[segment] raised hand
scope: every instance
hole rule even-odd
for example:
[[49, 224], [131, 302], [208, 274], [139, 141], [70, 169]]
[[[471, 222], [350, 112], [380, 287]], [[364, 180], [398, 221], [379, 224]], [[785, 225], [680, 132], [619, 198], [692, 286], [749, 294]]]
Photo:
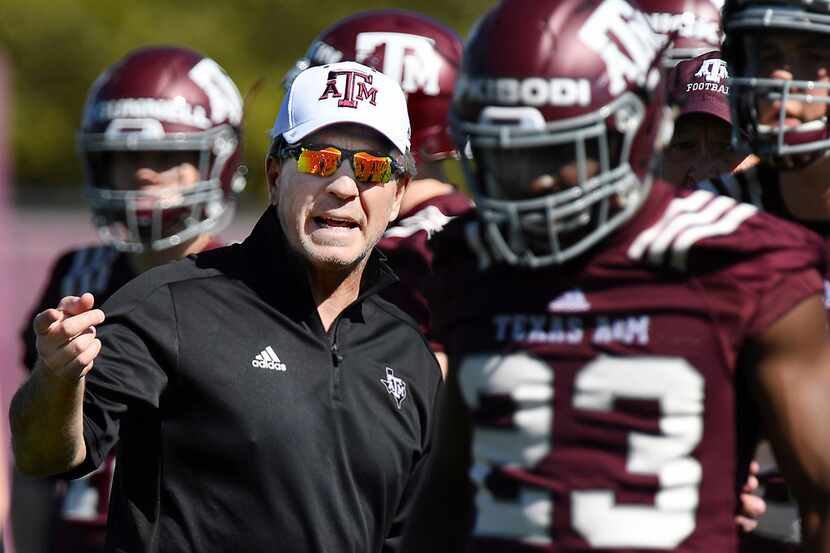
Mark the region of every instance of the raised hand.
[[93, 363], [101, 348], [101, 342], [96, 337], [95, 325], [101, 324], [105, 317], [102, 310], [93, 308], [95, 299], [91, 293], [86, 293], [81, 296], [68, 296], [63, 298], [56, 309], [48, 309], [38, 314], [33, 321], [33, 328], [36, 335], [36, 345], [40, 361], [51, 375], [72, 380], [76, 380], [82, 377], [92, 369]]

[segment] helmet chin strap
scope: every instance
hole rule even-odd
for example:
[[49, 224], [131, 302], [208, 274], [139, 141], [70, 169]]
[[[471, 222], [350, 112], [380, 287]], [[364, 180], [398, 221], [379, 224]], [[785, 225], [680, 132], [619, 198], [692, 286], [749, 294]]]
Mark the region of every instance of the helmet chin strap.
[[656, 133], [654, 146], [656, 151], [661, 151], [670, 144], [674, 131], [674, 124], [673, 109], [667, 106], [663, 108], [663, 115], [658, 132]]

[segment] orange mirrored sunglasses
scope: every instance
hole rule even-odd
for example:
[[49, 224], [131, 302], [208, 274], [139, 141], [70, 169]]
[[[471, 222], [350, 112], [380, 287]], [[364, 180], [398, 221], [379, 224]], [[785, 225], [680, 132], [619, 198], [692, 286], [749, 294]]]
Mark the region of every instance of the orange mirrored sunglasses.
[[344, 158], [350, 161], [356, 181], [363, 183], [388, 183], [393, 177], [397, 177], [405, 173], [402, 165], [390, 156], [361, 150], [351, 150], [329, 145], [298, 144], [284, 147], [280, 153], [282, 157], [294, 157], [297, 161], [297, 168], [299, 172], [324, 177], [334, 174], [343, 162]]

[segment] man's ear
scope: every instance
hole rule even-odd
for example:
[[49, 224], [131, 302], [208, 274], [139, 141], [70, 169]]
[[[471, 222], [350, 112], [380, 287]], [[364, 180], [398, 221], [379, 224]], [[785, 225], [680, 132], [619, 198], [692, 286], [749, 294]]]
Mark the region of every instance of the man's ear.
[[269, 198], [271, 205], [277, 205], [279, 189], [278, 188], [278, 182], [281, 171], [281, 161], [275, 157], [269, 156], [266, 159], [266, 178], [268, 186]]
[[411, 178], [408, 174], [396, 180], [396, 186], [394, 202], [392, 211], [390, 212], [389, 221], [391, 223], [398, 217], [405, 192]]

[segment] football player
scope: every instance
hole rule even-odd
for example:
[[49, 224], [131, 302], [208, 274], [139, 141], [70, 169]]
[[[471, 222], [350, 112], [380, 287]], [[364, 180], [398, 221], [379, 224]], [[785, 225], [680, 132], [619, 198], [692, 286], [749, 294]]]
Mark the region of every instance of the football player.
[[[62, 253], [53, 267], [45, 289], [27, 321], [40, 312], [58, 304], [64, 296], [92, 292], [100, 303], [143, 270], [219, 245], [215, 236], [233, 219], [237, 197], [246, 184], [241, 158], [242, 99], [234, 82], [214, 60], [182, 47], [151, 47], [133, 51], [102, 73], [90, 88], [78, 137], [78, 147], [85, 171], [85, 195], [103, 243]], [[18, 553], [102, 551], [114, 458], [110, 458], [102, 470], [84, 479], [65, 483], [16, 475], [13, 499], [13, 527]], [[31, 371], [36, 360], [35, 335], [29, 322], [21, 332], [25, 344], [24, 365]], [[67, 490], [56, 499], [56, 488]]]
[[[377, 246], [385, 253], [400, 279], [400, 283], [385, 290], [382, 295], [415, 319], [424, 333], [429, 338], [430, 310], [425, 297], [425, 287], [431, 271], [432, 255], [427, 245], [428, 238], [453, 217], [465, 212], [471, 205], [468, 197], [447, 182], [444, 163], [458, 156], [449, 132], [448, 117], [449, 105], [453, 95], [463, 44], [457, 33], [431, 18], [412, 11], [386, 9], [364, 11], [345, 18], [326, 29], [313, 41], [306, 54], [285, 77], [284, 84], [290, 83], [299, 71], [307, 67], [344, 60], [357, 61], [391, 76], [399, 81], [406, 95], [412, 130], [412, 152], [416, 161], [418, 174], [408, 185], [401, 207], [400, 215], [391, 225]], [[431, 340], [442, 369], [446, 371], [446, 361], [438, 343]]]
[[[729, 83], [735, 128], [733, 139], [738, 146], [755, 154], [761, 160], [758, 165], [744, 172], [712, 178], [697, 184], [699, 188], [725, 194], [758, 207], [816, 232], [824, 239], [826, 249], [830, 243], [830, 197], [828, 191], [830, 168], [830, 133], [828, 129], [828, 112], [830, 81], [830, 28], [827, 2], [809, 2], [805, 0], [730, 1], [724, 7], [724, 24], [727, 37], [724, 53], [732, 78]], [[760, 453], [768, 512], [753, 535], [746, 537], [746, 551], [795, 551], [802, 536], [795, 501], [777, 470], [775, 461], [767, 446]], [[782, 464], [789, 462], [786, 451], [776, 451]]]
[[[682, 192], [652, 176], [671, 131], [659, 66], [662, 40], [653, 33], [644, 14], [625, 0], [503, 0], [479, 22], [466, 45], [451, 118], [470, 185], [475, 191], [476, 211], [456, 218], [432, 239], [435, 275], [434, 328], [450, 358], [449, 387], [466, 406], [472, 434], [467, 442], [455, 416], [440, 426], [439, 454], [456, 460], [466, 454], [452, 447], [468, 443], [476, 510], [469, 550], [474, 552], [607, 551], [736, 551], [737, 534], [734, 522], [737, 490], [744, 481], [760, 418], [777, 451], [784, 453], [804, 511], [808, 551], [830, 550], [827, 503], [830, 486], [830, 440], [824, 426], [830, 411], [830, 344], [824, 330], [823, 245], [813, 234], [742, 203], [705, 191]], [[459, 519], [460, 504], [448, 508]]]
[[667, 83], [670, 104], [677, 107], [672, 138], [664, 153], [662, 177], [673, 184], [685, 187], [693, 187], [700, 180], [733, 171], [745, 158], [731, 144], [732, 129], [729, 106], [726, 62], [722, 59], [719, 51], [713, 51], [679, 63], [668, 72]]

